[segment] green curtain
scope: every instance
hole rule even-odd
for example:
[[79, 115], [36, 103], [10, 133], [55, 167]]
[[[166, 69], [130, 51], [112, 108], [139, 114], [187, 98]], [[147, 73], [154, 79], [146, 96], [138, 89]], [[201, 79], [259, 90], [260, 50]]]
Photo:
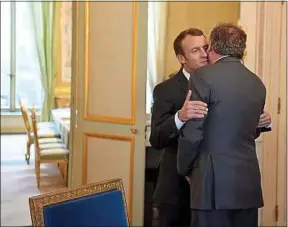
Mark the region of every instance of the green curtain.
[[40, 68], [41, 72], [41, 80], [45, 95], [44, 101], [42, 105], [41, 112], [41, 121], [49, 121], [51, 116], [51, 110], [55, 107], [54, 90], [56, 78], [56, 70], [55, 47], [55, 40], [56, 28], [55, 24], [56, 4], [55, 2], [30, 2], [30, 6], [34, 31]]

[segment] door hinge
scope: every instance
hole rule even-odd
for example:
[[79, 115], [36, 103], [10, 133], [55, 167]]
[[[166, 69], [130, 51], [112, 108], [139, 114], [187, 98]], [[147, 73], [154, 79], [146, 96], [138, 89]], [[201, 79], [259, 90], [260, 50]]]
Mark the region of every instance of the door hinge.
[[73, 108], [75, 104], [75, 97], [73, 96], [71, 96], [72, 104]]
[[277, 108], [278, 114], [280, 114], [281, 108], [281, 98], [279, 96], [278, 100], [278, 104]]
[[275, 220], [277, 223], [278, 219], [279, 213], [279, 208], [277, 204], [275, 207], [275, 212], [274, 210], [275, 214]]

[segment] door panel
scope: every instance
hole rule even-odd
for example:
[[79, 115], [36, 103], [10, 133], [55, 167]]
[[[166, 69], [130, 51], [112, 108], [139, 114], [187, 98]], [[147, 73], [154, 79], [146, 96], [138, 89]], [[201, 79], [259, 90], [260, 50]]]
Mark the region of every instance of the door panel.
[[72, 158], [70, 170], [70, 182], [72, 186], [102, 181], [113, 178], [119, 178], [123, 180], [130, 221], [131, 225], [141, 226], [143, 222], [144, 190], [145, 156], [145, 91], [147, 62], [146, 58], [147, 46], [147, 2], [73, 2], [74, 16], [73, 54], [74, 52], [73, 77], [77, 81], [73, 83], [72, 125], [73, 124]]
[[[83, 151], [83, 159], [82, 180], [83, 184], [84, 184], [111, 179], [116, 177], [122, 179], [124, 184], [126, 200], [128, 204], [129, 212], [131, 213], [133, 193], [133, 179], [134, 147], [134, 138], [132, 137], [109, 134], [87, 133], [84, 134], [83, 143], [84, 148]], [[96, 166], [98, 168], [93, 168]]]
[[287, 73], [286, 69], [287, 61], [287, 43], [286, 45], [287, 39], [287, 2], [282, 2], [281, 40], [280, 63], [280, 77], [279, 75], [280, 83], [280, 89], [279, 93], [280, 101], [280, 107], [281, 107], [278, 119], [279, 123], [278, 136], [278, 166], [277, 164], [278, 169], [277, 176], [277, 193], [278, 215], [278, 219], [277, 226], [287, 226], [287, 200], [286, 196], [287, 180], [287, 147], [287, 133], [286, 129], [287, 125], [287, 98], [286, 94], [287, 90], [286, 82], [287, 78]]
[[[136, 48], [135, 44], [137, 33], [137, 12], [136, 4], [131, 4], [131, 2], [112, 3], [106, 2], [90, 3], [90, 9], [86, 9], [87, 15], [86, 29], [85, 33], [89, 32], [86, 49], [86, 62], [88, 71], [85, 83], [88, 88], [85, 93], [85, 119], [89, 120], [110, 122], [134, 124], [135, 118], [135, 81], [136, 73], [134, 68], [136, 57], [135, 52]], [[105, 20], [103, 24], [103, 13], [116, 16], [109, 16], [109, 20]], [[90, 27], [90, 21], [93, 22]], [[97, 95], [94, 94], [97, 90]]]
[[[279, 41], [281, 37], [281, 27], [279, 26], [281, 23], [281, 2], [259, 2], [259, 8], [261, 19], [262, 28], [259, 32], [259, 36], [262, 43], [261, 52], [258, 53], [258, 60], [262, 65], [261, 70], [263, 77], [263, 81], [266, 86], [267, 92], [265, 109], [271, 114], [272, 120], [272, 131], [267, 133], [263, 133], [262, 168], [262, 180], [264, 200], [264, 206], [262, 210], [261, 222], [259, 224], [262, 226], [275, 226], [277, 221], [275, 215], [275, 210], [277, 203], [277, 173], [278, 131], [279, 127], [278, 120], [277, 102], [279, 93], [279, 77], [275, 79], [275, 75], [280, 75], [280, 69], [279, 65], [280, 59], [280, 45]], [[266, 18], [273, 18], [271, 20]], [[273, 36], [269, 35], [273, 33]]]
[[280, 82], [279, 80], [281, 72], [280, 67], [280, 53], [281, 47], [279, 42], [281, 39], [281, 10], [281, 2], [240, 2], [240, 24], [243, 25], [247, 33], [247, 55], [244, 60], [245, 65], [259, 76], [266, 86], [267, 92], [265, 110], [269, 112], [272, 117], [272, 131], [263, 134], [256, 140], [257, 151], [261, 172], [262, 187], [264, 199], [264, 207], [259, 210], [259, 226], [275, 226], [277, 222], [275, 213], [275, 209], [277, 204], [277, 190], [278, 160], [278, 137], [279, 124], [278, 117], [277, 102], [279, 95]]

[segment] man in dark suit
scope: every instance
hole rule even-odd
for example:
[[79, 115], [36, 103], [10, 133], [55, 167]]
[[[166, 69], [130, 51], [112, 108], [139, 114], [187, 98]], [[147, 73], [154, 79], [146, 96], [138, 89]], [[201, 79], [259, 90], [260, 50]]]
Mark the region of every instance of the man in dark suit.
[[[174, 41], [174, 51], [182, 67], [178, 73], [167, 80], [157, 85], [153, 92], [153, 96], [154, 102], [152, 110], [151, 129], [150, 140], [151, 146], [157, 149], [164, 149], [159, 168], [159, 174], [158, 179], [154, 193], [154, 202], [158, 205], [159, 223], [160, 227], [179, 226], [190, 226], [190, 206], [188, 198], [189, 196], [189, 185], [185, 177], [179, 175], [177, 171], [177, 151], [179, 130], [183, 125], [185, 121], [191, 118], [203, 118], [207, 111], [207, 104], [197, 101], [190, 101], [191, 91], [188, 93], [188, 82], [190, 75], [194, 70], [207, 64], [207, 55], [206, 51], [208, 46], [202, 31], [198, 29], [192, 28], [180, 33]], [[199, 113], [195, 113], [194, 109], [199, 109]]]
[[[179, 33], [174, 42], [174, 51], [177, 58], [182, 66], [178, 73], [167, 80], [157, 85], [154, 90], [153, 95], [154, 102], [152, 110], [151, 132], [150, 139], [151, 146], [156, 149], [163, 149], [163, 154], [160, 162], [158, 179], [154, 193], [154, 202], [158, 205], [158, 209], [160, 226], [186, 226], [190, 225], [190, 203], [188, 199], [190, 192], [189, 184], [183, 176], [179, 175], [177, 168], [177, 157], [178, 139], [179, 131], [186, 121], [192, 118], [203, 118], [207, 113], [207, 104], [197, 101], [190, 101], [191, 91], [188, 91], [188, 82], [191, 73], [197, 69], [207, 64], [207, 43], [202, 31], [195, 28], [190, 28]], [[271, 123], [271, 116], [266, 112], [260, 116], [259, 126], [264, 128]]]
[[191, 101], [202, 101], [208, 104], [209, 113], [204, 118], [187, 120], [182, 128], [179, 137], [177, 160], [178, 171], [182, 176], [186, 176], [190, 184], [191, 226], [211, 227], [216, 226], [241, 226], [257, 227], [258, 217], [258, 208], [263, 207], [263, 202], [261, 186], [261, 179], [255, 147], [255, 139], [259, 136], [261, 129], [257, 128], [261, 114], [264, 108], [266, 96], [266, 89], [259, 77], [247, 69], [241, 62], [246, 46], [246, 34], [240, 27], [230, 24], [220, 24], [213, 29], [210, 36], [210, 43], [208, 51], [209, 60], [212, 64], [198, 69], [191, 75], [189, 85], [192, 91]]

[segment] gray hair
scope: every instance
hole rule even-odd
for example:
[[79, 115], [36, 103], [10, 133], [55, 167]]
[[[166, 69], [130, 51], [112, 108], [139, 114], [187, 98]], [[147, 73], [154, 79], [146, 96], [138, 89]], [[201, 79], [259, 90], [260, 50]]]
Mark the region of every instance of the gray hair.
[[246, 44], [247, 36], [243, 29], [239, 26], [231, 23], [222, 23], [213, 28], [211, 32], [210, 37], [211, 46], [214, 51], [218, 54], [222, 55], [226, 55], [237, 58], [242, 59], [246, 48]]

